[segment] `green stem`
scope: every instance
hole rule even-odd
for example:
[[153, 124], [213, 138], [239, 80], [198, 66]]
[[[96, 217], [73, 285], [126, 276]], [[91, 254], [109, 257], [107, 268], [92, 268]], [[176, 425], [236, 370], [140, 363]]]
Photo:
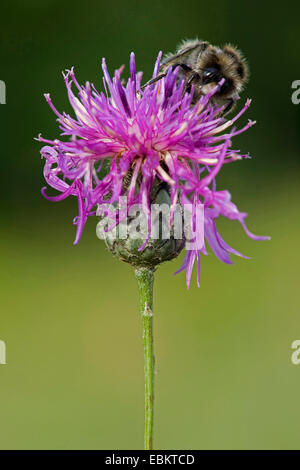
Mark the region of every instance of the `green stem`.
[[153, 416], [154, 394], [154, 361], [153, 338], [153, 292], [154, 272], [153, 268], [140, 267], [135, 270], [135, 274], [138, 282], [140, 297], [140, 308], [142, 320], [144, 352], [144, 366], [145, 388], [145, 417], [144, 442], [145, 450], [152, 450], [153, 434]]

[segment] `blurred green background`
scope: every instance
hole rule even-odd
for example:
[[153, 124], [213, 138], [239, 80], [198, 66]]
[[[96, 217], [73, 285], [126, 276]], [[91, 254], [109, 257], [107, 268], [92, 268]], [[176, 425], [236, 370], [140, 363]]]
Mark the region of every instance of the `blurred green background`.
[[291, 103], [291, 82], [299, 78], [299, 3], [291, 1], [279, 8], [272, 2], [257, 3], [232, 0], [223, 2], [173, 1], [101, 1], [69, 2], [28, 0], [1, 4], [0, 77], [7, 85], [7, 104], [0, 106], [1, 142], [1, 301], [0, 338], [7, 344], [7, 365], [0, 365], [0, 448], [6, 449], [140, 449], [143, 444], [143, 373], [141, 328], [138, 310], [137, 288], [132, 269], [112, 258], [95, 235], [96, 220], [90, 220], [79, 245], [72, 246], [75, 234], [72, 220], [77, 212], [76, 199], [53, 204], [41, 198], [40, 189], [44, 184], [38, 143], [32, 139], [41, 131], [46, 138], [59, 137], [55, 117], [44, 101], [43, 92], [50, 92], [57, 109], [70, 112], [61, 71], [74, 65], [79, 82], [91, 81], [101, 88], [100, 64], [102, 56], [106, 57], [111, 70], [128, 61], [130, 51], [135, 50], [138, 67], [149, 79], [157, 51], [171, 51], [182, 38], [198, 36], [215, 44], [234, 43], [243, 50], [250, 63], [251, 80], [242, 98], [252, 97], [252, 106], [239, 125], [249, 118], [257, 119], [257, 126], [236, 139], [236, 147], [252, 154], [253, 159], [226, 166], [218, 180], [219, 189], [228, 188], [239, 208], [249, 213], [248, 226], [254, 233], [273, 236], [270, 242], [253, 242], [246, 237], [238, 223], [224, 221], [219, 224], [220, 232], [231, 245], [252, 257], [251, 261], [235, 259], [235, 266], [222, 265], [212, 254], [203, 260], [201, 288], [197, 289], [194, 278], [190, 291], [186, 291], [184, 275], [172, 277], [183, 258], [161, 266], [155, 277], [155, 342], [157, 362], [156, 393], [155, 448], [163, 449], [298, 449], [300, 440], [300, 367], [291, 363], [291, 342], [300, 338], [299, 255], [299, 141], [300, 107]]

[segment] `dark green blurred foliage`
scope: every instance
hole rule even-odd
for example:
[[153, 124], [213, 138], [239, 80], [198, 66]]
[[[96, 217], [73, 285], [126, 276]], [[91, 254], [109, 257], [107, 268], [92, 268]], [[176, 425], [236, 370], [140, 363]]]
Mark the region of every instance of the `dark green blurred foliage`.
[[201, 288], [193, 286], [187, 293], [183, 275], [172, 277], [182, 258], [158, 268], [155, 287], [155, 316], [157, 364], [156, 429], [155, 443], [158, 448], [299, 448], [300, 418], [299, 398], [300, 367], [291, 363], [291, 342], [300, 338], [299, 261], [299, 125], [300, 107], [291, 103], [291, 82], [299, 78], [299, 4], [294, 0], [278, 7], [272, 2], [208, 2], [190, 1], [114, 2], [90, 1], [83, 2], [32, 1], [15, 1], [1, 6], [0, 55], [0, 77], [7, 85], [7, 104], [0, 106], [1, 134], [1, 307], [0, 338], [7, 343], [7, 365], [0, 365], [1, 448], [138, 448], [142, 446], [143, 396], [142, 351], [136, 286], [132, 268], [114, 259], [95, 236], [96, 220], [90, 220], [78, 247], [72, 246], [75, 230], [71, 222], [77, 211], [75, 199], [53, 204], [41, 198], [40, 189], [44, 184], [38, 143], [32, 139], [40, 132], [47, 138], [59, 137], [54, 115], [43, 98], [43, 92], [50, 92], [57, 109], [70, 111], [61, 71], [74, 65], [79, 82], [88, 80], [101, 87], [101, 58], [105, 55], [111, 71], [128, 62], [130, 51], [135, 50], [138, 68], [145, 71], [145, 80], [150, 77], [157, 51], [171, 51], [182, 38], [197, 36], [217, 44], [229, 42], [239, 46], [249, 60], [252, 77], [241, 99], [253, 98], [251, 108], [239, 123], [243, 124], [249, 118], [257, 120], [257, 125], [236, 140], [235, 146], [252, 155], [253, 159], [226, 166], [218, 180], [219, 189], [228, 188], [240, 209], [249, 212], [248, 226], [256, 233], [272, 235], [272, 242], [258, 243], [248, 240], [236, 222], [219, 224], [226, 241], [253, 258], [249, 261], [237, 259], [234, 267], [223, 265], [211, 255], [203, 260]]

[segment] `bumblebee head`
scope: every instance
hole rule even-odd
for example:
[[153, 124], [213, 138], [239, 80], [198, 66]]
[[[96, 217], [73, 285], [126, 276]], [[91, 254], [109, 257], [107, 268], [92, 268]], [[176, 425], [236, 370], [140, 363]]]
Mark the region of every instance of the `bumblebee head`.
[[229, 96], [236, 92], [236, 93], [240, 92], [248, 76], [248, 67], [241, 53], [235, 48], [227, 44], [223, 49], [214, 46], [210, 46], [202, 53], [198, 66], [199, 74], [201, 78], [201, 83], [203, 87], [207, 85], [216, 85], [222, 78], [225, 80], [218, 94], [220, 96]]
[[216, 83], [217, 83], [222, 79], [222, 75], [218, 69], [214, 67], [208, 67], [204, 69], [203, 70], [201, 78], [201, 84], [204, 85], [215, 82]]

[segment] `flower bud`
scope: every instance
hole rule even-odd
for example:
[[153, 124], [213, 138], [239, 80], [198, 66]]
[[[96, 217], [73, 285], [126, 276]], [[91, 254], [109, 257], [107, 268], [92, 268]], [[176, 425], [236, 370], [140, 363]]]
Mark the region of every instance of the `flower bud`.
[[[113, 229], [106, 231], [104, 237], [99, 235], [97, 226], [97, 234], [100, 238], [104, 238], [107, 248], [118, 258], [136, 267], [153, 267], [165, 261], [171, 260], [177, 257], [185, 246], [185, 240], [183, 228], [183, 214], [181, 206], [177, 204], [173, 218], [171, 212], [170, 197], [167, 189], [161, 187], [153, 198], [151, 206], [151, 214], [147, 218], [141, 207], [137, 214], [129, 215], [125, 221], [121, 221], [119, 225]], [[151, 235], [148, 237], [148, 221], [151, 220]], [[124, 223], [127, 229], [126, 237], [124, 235]]]

